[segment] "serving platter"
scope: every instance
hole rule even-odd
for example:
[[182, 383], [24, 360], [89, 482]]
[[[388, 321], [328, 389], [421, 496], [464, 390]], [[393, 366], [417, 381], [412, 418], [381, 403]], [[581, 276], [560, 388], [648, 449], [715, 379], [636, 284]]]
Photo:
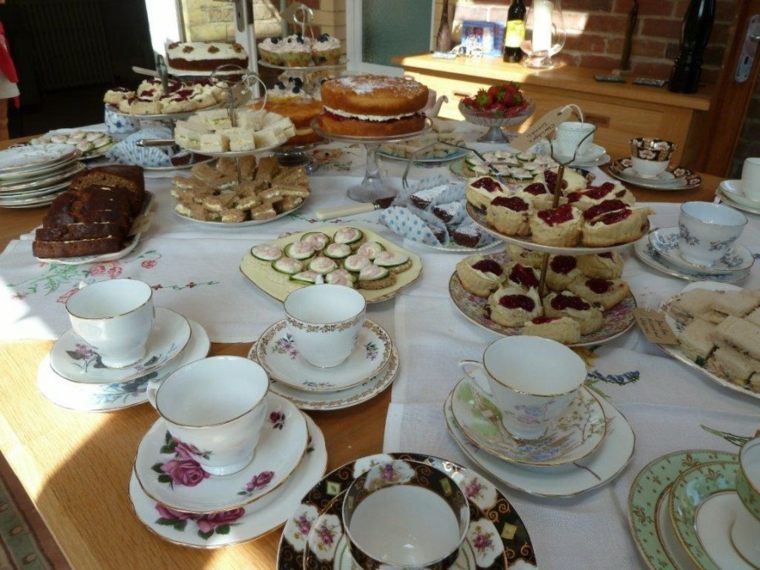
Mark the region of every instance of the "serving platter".
[[[241, 259], [240, 270], [246, 278], [263, 291], [272, 297], [283, 302], [290, 292], [308, 285], [290, 280], [288, 275], [277, 272], [272, 268], [271, 263], [254, 258], [250, 250]], [[376, 233], [363, 227], [356, 226], [364, 235], [367, 240], [376, 241], [382, 244], [387, 251], [400, 253], [408, 256], [411, 262], [410, 268], [396, 275], [396, 282], [391, 286], [379, 289], [359, 289], [368, 303], [376, 303], [393, 298], [404, 288], [412, 284], [420, 277], [422, 270], [422, 261], [419, 256], [405, 249], [400, 247]], [[288, 244], [299, 240], [306, 233], [321, 232], [332, 237], [342, 226], [325, 226], [289, 235], [270, 242], [271, 245], [283, 248]]]
[[174, 214], [185, 221], [215, 229], [230, 229], [256, 226], [273, 222], [297, 211], [305, 204], [307, 198], [290, 210], [284, 211], [271, 218], [258, 220], [249, 220], [241, 222], [221, 222], [204, 220], [200, 220], [181, 214], [175, 210]]
[[[748, 388], [739, 385], [719, 376], [695, 362], [685, 355], [678, 345], [658, 345], [662, 350], [675, 359], [681, 362], [716, 383], [735, 392], [760, 400], [760, 392], [755, 392]], [[728, 283], [721, 283], [710, 281], [703, 281], [688, 284], [679, 294], [695, 289], [701, 289], [731, 291], [739, 290], [742, 288]], [[664, 301], [660, 307], [660, 311], [664, 312], [666, 321], [676, 335], [682, 331], [684, 327], [678, 323], [668, 314], [668, 310], [673, 298]]]
[[[467, 291], [463, 286], [455, 270], [449, 281], [449, 294], [454, 304], [464, 317], [483, 328], [505, 336], [515, 336], [523, 334], [521, 327], [505, 327], [489, 319], [485, 311], [488, 305], [488, 299], [484, 297], [479, 297]], [[602, 328], [590, 334], [582, 336], [580, 342], [569, 345], [575, 347], [592, 346], [613, 340], [625, 333], [634, 325], [635, 321], [633, 313], [637, 305], [635, 298], [631, 292], [625, 299], [609, 310], [604, 311]], [[498, 253], [490, 254], [485, 258], [493, 260], [502, 265], [510, 261], [508, 253]]]
[[[600, 253], [612, 251], [621, 251], [630, 248], [634, 242], [629, 242], [607, 246], [599, 246], [595, 247], [583, 246], [562, 247], [545, 245], [537, 243], [532, 239], [532, 236], [512, 236], [504, 234], [493, 228], [487, 222], [485, 212], [476, 208], [468, 202], [466, 206], [467, 213], [479, 227], [493, 236], [506, 242], [527, 249], [547, 253], [569, 255], [574, 255]], [[646, 234], [649, 230], [649, 222], [648, 222], [642, 234]]]

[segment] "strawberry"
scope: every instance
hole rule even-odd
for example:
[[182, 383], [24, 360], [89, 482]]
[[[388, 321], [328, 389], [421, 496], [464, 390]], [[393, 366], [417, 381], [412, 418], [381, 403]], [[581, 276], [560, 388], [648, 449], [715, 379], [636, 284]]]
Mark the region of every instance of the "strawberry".
[[489, 95], [486, 91], [481, 89], [476, 93], [475, 100], [476, 106], [482, 109], [489, 105], [491, 103], [491, 99]]

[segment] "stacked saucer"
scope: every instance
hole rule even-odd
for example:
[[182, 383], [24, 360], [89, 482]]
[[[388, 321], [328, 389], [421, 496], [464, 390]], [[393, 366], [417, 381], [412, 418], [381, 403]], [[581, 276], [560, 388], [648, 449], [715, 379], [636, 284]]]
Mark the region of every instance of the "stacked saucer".
[[458, 383], [445, 402], [444, 411], [448, 431], [454, 440], [474, 464], [509, 486], [535, 496], [550, 497], [568, 497], [580, 495], [609, 483], [624, 469], [633, 454], [635, 438], [631, 427], [624, 416], [610, 403], [593, 391], [584, 387], [568, 413], [550, 426], [545, 436], [536, 440], [518, 440], [503, 426], [500, 414], [491, 397], [466, 376]]
[[715, 281], [729, 283], [737, 282], [747, 278], [754, 262], [754, 258], [751, 252], [745, 247], [736, 243], [729, 247], [723, 256], [710, 266], [692, 263], [682, 256], [679, 246], [679, 227], [674, 227], [654, 229], [635, 244], [634, 250], [641, 261], [651, 267], [663, 273], [690, 281]]
[[172, 543], [199, 548], [214, 548], [253, 540], [282, 524], [297, 506], [302, 495], [323, 475], [327, 460], [326, 447], [321, 433], [315, 424], [286, 399], [267, 391], [269, 382], [262, 368], [244, 358], [219, 356], [201, 360], [179, 369], [157, 388], [149, 387], [149, 398], [161, 416], [150, 428], [139, 444], [130, 481], [130, 496], [136, 515], [153, 532]]
[[210, 346], [209, 338], [201, 325], [169, 309], [156, 308], [154, 323], [147, 340], [145, 356], [129, 366], [114, 368], [105, 365], [99, 352], [80, 337], [71, 329], [62, 335], [40, 366], [38, 372], [38, 386], [43, 395], [55, 404], [66, 408], [83, 411], [114, 411], [147, 402], [146, 390], [149, 382], [159, 383], [175, 369], [206, 356]]
[[[756, 541], [757, 535], [750, 521], [738, 521], [743, 508], [738, 474], [741, 468], [736, 454], [717, 451], [695, 449], [670, 453], [649, 462], [636, 477], [631, 487], [628, 500], [629, 521], [632, 534], [641, 555], [650, 568], [702, 568], [712, 570], [727, 568], [739, 570], [757, 568], [740, 551], [742, 547], [734, 528], [736, 522], [751, 532], [750, 539]], [[752, 440], [743, 447], [749, 451]], [[755, 557], [759, 551], [754, 547]], [[753, 525], [760, 525], [759, 519]]]
[[751, 198], [745, 191], [742, 184], [742, 180], [723, 180], [716, 191], [716, 196], [732, 207], [753, 214], [760, 214], [760, 201]]
[[66, 189], [72, 177], [85, 168], [78, 160], [82, 154], [75, 146], [64, 144], [41, 144], [32, 146], [13, 147], [0, 152], [0, 207], [15, 208], [25, 208], [36, 207], [50, 204], [56, 196]]
[[247, 357], [257, 362], [266, 370], [271, 380], [270, 390], [287, 399], [301, 409], [326, 411], [347, 408], [366, 401], [381, 393], [394, 381], [398, 373], [399, 357], [394, 343], [386, 331], [376, 323], [368, 319], [363, 322], [354, 348], [349, 357], [337, 366], [321, 368], [309, 363], [300, 353], [292, 336], [288, 331], [287, 322], [283, 319], [270, 326], [252, 347]]

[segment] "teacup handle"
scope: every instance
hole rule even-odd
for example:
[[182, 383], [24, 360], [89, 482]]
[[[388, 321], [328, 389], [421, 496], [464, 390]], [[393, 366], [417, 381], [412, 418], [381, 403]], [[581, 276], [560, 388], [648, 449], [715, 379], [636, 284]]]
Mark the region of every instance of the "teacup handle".
[[146, 387], [146, 395], [151, 405], [157, 410], [157, 403], [156, 398], [157, 392], [164, 378], [162, 377], [158, 378], [151, 379], [148, 383]]
[[[459, 365], [463, 371], [477, 386], [479, 388], [488, 395], [493, 396], [487, 379], [486, 372], [481, 362], [467, 359], [464, 359], [459, 361]], [[473, 368], [479, 369], [477, 373], [473, 374]]]

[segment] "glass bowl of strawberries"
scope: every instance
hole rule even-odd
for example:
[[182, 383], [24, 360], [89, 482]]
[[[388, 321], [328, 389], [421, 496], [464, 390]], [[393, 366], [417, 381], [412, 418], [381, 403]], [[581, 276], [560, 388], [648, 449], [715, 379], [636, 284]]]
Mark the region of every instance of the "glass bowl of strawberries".
[[489, 127], [488, 131], [477, 140], [480, 142], [489, 142], [493, 143], [510, 142], [502, 127], [521, 125], [534, 111], [534, 105], [526, 99], [518, 84], [511, 82], [493, 85], [487, 89], [481, 89], [473, 96], [463, 98], [459, 104], [459, 110], [467, 121], [475, 125]]

